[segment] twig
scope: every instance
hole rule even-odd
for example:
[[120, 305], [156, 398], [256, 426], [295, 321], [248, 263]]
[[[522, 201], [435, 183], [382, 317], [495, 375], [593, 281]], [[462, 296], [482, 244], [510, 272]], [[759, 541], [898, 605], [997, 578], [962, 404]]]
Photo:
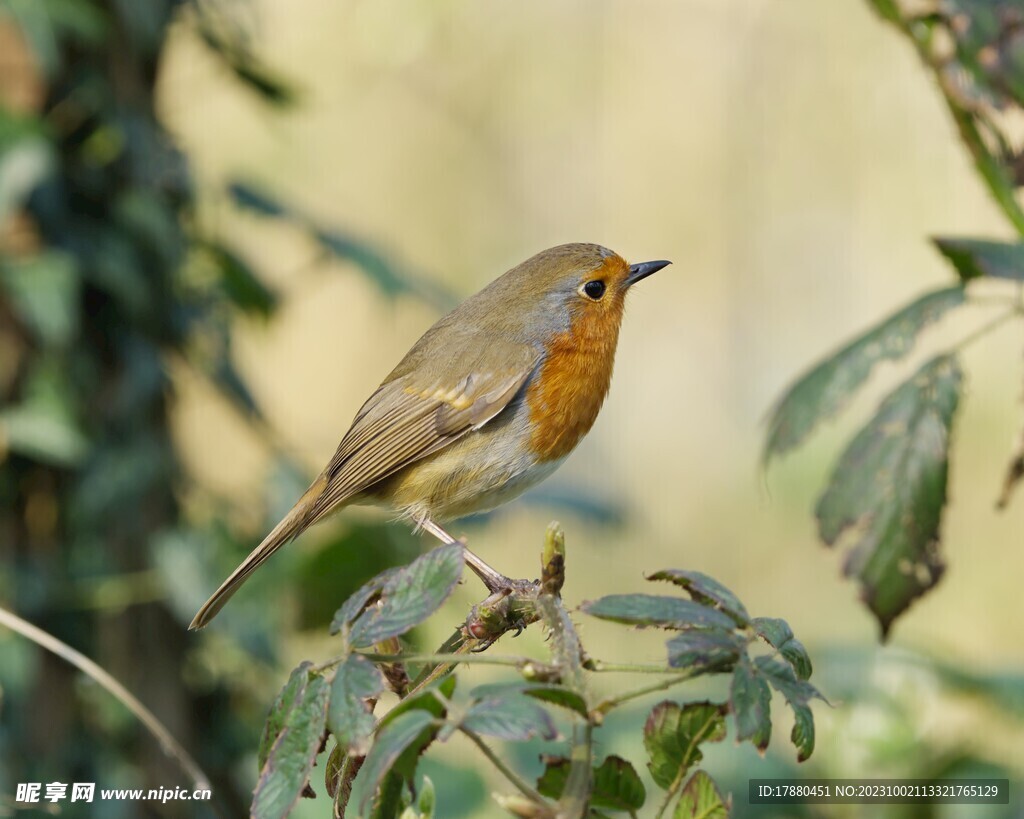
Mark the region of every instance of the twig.
[[532, 801], [543, 806], [550, 805], [547, 800], [501, 760], [476, 732], [463, 726], [458, 729], [471, 740], [517, 790]]
[[981, 338], [987, 335], [1012, 318], [1024, 315], [1024, 310], [1016, 306], [1014, 309], [1002, 313], [994, 319], [976, 329], [954, 344], [951, 349], [958, 351], [962, 350]]
[[174, 738], [165, 726], [157, 719], [155, 715], [110, 674], [90, 659], [60, 640], [4, 608], [0, 607], [0, 624], [34, 642], [79, 669], [121, 702], [147, 729], [157, 740], [163, 751], [174, 760], [193, 783], [195, 790], [212, 790], [210, 780], [184, 748]]
[[603, 701], [596, 707], [595, 711], [600, 714], [605, 714], [624, 703], [658, 691], [662, 691], [693, 678], [700, 672], [696, 670], [690, 670], [658, 683], [635, 690]]
[[525, 657], [477, 654], [457, 654], [447, 653], [425, 654], [384, 654], [360, 653], [365, 658], [373, 662], [394, 662], [440, 664], [446, 664], [450, 665], [463, 664], [498, 665], [502, 666], [521, 667], [534, 662]]

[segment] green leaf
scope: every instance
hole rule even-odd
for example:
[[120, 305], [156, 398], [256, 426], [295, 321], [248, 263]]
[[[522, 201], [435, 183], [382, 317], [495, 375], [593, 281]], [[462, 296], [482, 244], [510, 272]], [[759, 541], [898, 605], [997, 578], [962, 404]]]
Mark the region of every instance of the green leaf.
[[286, 684], [278, 694], [271, 708], [264, 726], [258, 750], [258, 766], [262, 770], [270, 754], [270, 749], [285, 726], [285, 722], [296, 700], [305, 689], [309, 681], [309, 670], [313, 667], [309, 661], [302, 663], [292, 671]]
[[694, 600], [705, 605], [715, 606], [730, 616], [740, 625], [746, 625], [750, 618], [743, 604], [732, 591], [713, 578], [700, 572], [675, 569], [664, 569], [647, 577], [648, 580], [667, 580], [687, 590]]
[[475, 700], [480, 700], [515, 693], [522, 694], [546, 702], [566, 708], [586, 718], [589, 714], [586, 702], [582, 696], [564, 686], [554, 683], [520, 681], [507, 683], [496, 683], [479, 686], [472, 691], [472, 695]]
[[749, 739], [762, 752], [768, 747], [771, 734], [770, 703], [770, 691], [767, 683], [748, 662], [741, 662], [734, 670], [731, 689], [730, 706], [735, 717], [738, 741]]
[[449, 703], [454, 693], [458, 678], [454, 675], [449, 675], [432, 683], [414, 695], [404, 698], [387, 713], [381, 720], [381, 724], [387, 724], [403, 714], [413, 710], [422, 710], [439, 719], [445, 717]]
[[402, 270], [379, 251], [366, 242], [320, 224], [296, 209], [283, 204], [264, 192], [246, 183], [234, 182], [228, 186], [228, 193], [238, 205], [262, 215], [287, 220], [306, 233], [326, 251], [338, 259], [354, 263], [389, 298], [404, 294], [416, 295], [442, 308], [449, 308], [454, 300], [451, 294], [431, 282]]
[[55, 157], [53, 147], [39, 121], [33, 118], [15, 117], [0, 107], [0, 224], [4, 224], [14, 212], [21, 208], [30, 194], [52, 174], [55, 166]]
[[328, 725], [339, 744], [352, 754], [365, 755], [369, 749], [371, 736], [376, 726], [376, 721], [365, 700], [377, 696], [384, 689], [385, 683], [380, 670], [366, 658], [352, 653], [338, 667], [332, 684], [328, 714]]
[[1020, 281], [1024, 280], [1024, 243], [1014, 243], [990, 240], [966, 239], [939, 237], [933, 240], [938, 249], [954, 266], [964, 282], [980, 277], [987, 277], [1016, 280]]
[[687, 630], [670, 639], [667, 644], [669, 666], [676, 668], [698, 669], [702, 672], [726, 669], [736, 662], [744, 645], [733, 633], [716, 628]]
[[457, 584], [463, 570], [463, 547], [459, 544], [449, 544], [433, 549], [387, 579], [381, 590], [379, 603], [363, 612], [352, 625], [350, 635], [351, 644], [356, 647], [367, 647], [391, 637], [399, 636], [422, 622], [442, 605]]
[[[638, 774], [630, 762], [617, 756], [608, 756], [601, 764], [593, 769], [590, 805], [592, 809], [633, 812], [642, 808], [646, 799], [646, 790]], [[561, 798], [567, 781], [571, 763], [568, 758], [544, 756], [545, 769], [537, 782], [537, 789], [542, 795], [556, 800]]]
[[424, 776], [423, 781], [418, 793], [415, 806], [410, 805], [404, 810], [399, 819], [433, 819], [436, 802], [435, 788], [430, 777]]
[[780, 618], [757, 617], [751, 622], [757, 634], [773, 647], [779, 648], [794, 637], [792, 630], [786, 621]]
[[700, 743], [721, 741], [726, 734], [725, 716], [727, 709], [725, 705], [706, 702], [695, 702], [682, 706], [670, 701], [664, 701], [654, 707], [647, 719], [644, 729], [644, 744], [649, 757], [648, 767], [656, 784], [663, 789], [669, 789], [684, 776], [687, 770], [703, 758], [699, 747]]
[[884, 360], [897, 360], [908, 354], [921, 330], [964, 302], [964, 291], [962, 285], [928, 293], [884, 320], [815, 367], [789, 388], [770, 414], [768, 435], [763, 458], [765, 462], [794, 448], [804, 440], [819, 422], [837, 414], [860, 386], [865, 382], [877, 363]]
[[80, 296], [80, 280], [74, 256], [58, 251], [48, 251], [22, 261], [7, 261], [0, 265], [0, 287], [7, 292], [20, 319], [45, 343], [56, 346], [66, 345], [77, 334]]
[[868, 0], [871, 4], [882, 17], [890, 22], [897, 23], [901, 23], [901, 17], [896, 0]]
[[79, 466], [89, 451], [89, 443], [73, 414], [75, 401], [64, 373], [56, 361], [43, 361], [31, 374], [24, 390], [25, 394], [22, 403], [0, 409], [0, 452], [7, 450], [43, 463], [65, 468]]
[[801, 642], [796, 640], [790, 627], [786, 621], [778, 618], [768, 618], [762, 617], [753, 619], [752, 625], [758, 635], [779, 651], [792, 666], [797, 675], [802, 679], [809, 679], [813, 669], [809, 655]]
[[846, 562], [844, 572], [861, 580], [863, 599], [878, 618], [884, 637], [895, 618], [918, 596], [934, 586], [945, 568], [938, 551], [940, 519], [946, 500], [950, 427], [958, 405], [962, 376], [956, 357], [944, 355], [934, 358], [884, 400], [873, 418], [855, 437], [842, 456], [816, 509], [821, 538], [831, 546], [846, 530], [856, 531], [856, 542]]
[[309, 673], [309, 664], [303, 664], [293, 674], [272, 711], [265, 734], [269, 734], [272, 721], [277, 734], [268, 750], [254, 794], [251, 814], [258, 819], [277, 819], [288, 815], [306, 786], [313, 763], [319, 751], [326, 720], [326, 711], [330, 689], [329, 682], [323, 677]]
[[813, 716], [808, 704], [814, 698], [825, 700], [815, 687], [804, 680], [798, 678], [791, 667], [775, 658], [762, 656], [754, 659], [757, 670], [779, 693], [783, 695], [794, 714], [795, 721], [791, 736], [791, 740], [798, 750], [798, 761], [802, 762], [812, 754], [815, 742], [815, 732]]
[[479, 734], [509, 741], [526, 741], [535, 737], [540, 737], [547, 740], [554, 739], [557, 735], [557, 731], [549, 714], [543, 707], [527, 697], [517, 693], [504, 696], [486, 698], [473, 704], [462, 719], [460, 726]]
[[813, 671], [813, 667], [809, 655], [800, 640], [793, 639], [781, 645], [780, 652], [785, 659], [789, 662], [797, 676], [801, 679], [805, 680], [809, 679]]
[[236, 181], [229, 184], [227, 190], [230, 196], [239, 207], [253, 211], [260, 215], [280, 219], [295, 219], [298, 215], [264, 192], [249, 184]]
[[[360, 771], [359, 778], [365, 787], [361, 808], [364, 812], [388, 773], [394, 768], [408, 768], [403, 763], [414, 762], [420, 753], [431, 741], [436, 730], [434, 716], [426, 710], [413, 709], [382, 725]], [[411, 775], [411, 771], [401, 770], [402, 775]]]
[[599, 618], [632, 625], [653, 625], [675, 629], [716, 627], [730, 630], [735, 625], [732, 618], [716, 609], [688, 600], [674, 597], [639, 594], [605, 596], [595, 601], [587, 601], [580, 606], [586, 613]]
[[729, 812], [712, 778], [702, 770], [697, 770], [683, 788], [680, 797], [673, 815], [673, 819], [728, 819]]
[[329, 630], [331, 634], [336, 634], [345, 626], [350, 625], [352, 621], [361, 614], [368, 603], [374, 596], [379, 594], [390, 578], [398, 574], [401, 568], [395, 567], [384, 570], [358, 589], [346, 600], [333, 617]]
[[202, 247], [219, 274], [221, 288], [228, 299], [243, 312], [256, 314], [265, 318], [271, 316], [278, 306], [278, 295], [268, 287], [242, 258], [222, 244], [214, 241], [204, 241]]

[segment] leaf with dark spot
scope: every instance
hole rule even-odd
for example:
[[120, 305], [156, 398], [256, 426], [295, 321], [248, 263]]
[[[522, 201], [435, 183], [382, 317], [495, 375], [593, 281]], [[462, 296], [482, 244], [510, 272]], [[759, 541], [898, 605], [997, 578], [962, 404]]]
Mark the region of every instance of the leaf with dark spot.
[[736, 721], [737, 741], [749, 739], [761, 751], [765, 750], [769, 744], [771, 733], [770, 702], [771, 696], [767, 682], [747, 660], [737, 665], [734, 671], [731, 689], [730, 706]]
[[737, 660], [744, 646], [734, 633], [717, 628], [709, 629], [693, 629], [682, 632], [667, 642], [669, 667], [695, 669], [702, 673], [727, 669]]
[[265, 758], [254, 794], [251, 811], [256, 819], [276, 819], [287, 816], [307, 786], [310, 771], [320, 748], [325, 725], [330, 684], [324, 677], [311, 673], [309, 664], [305, 663], [295, 670], [275, 704], [264, 730], [264, 738], [261, 742], [261, 757]]
[[648, 576], [647, 580], [667, 580], [687, 590], [694, 600], [705, 605], [714, 605], [733, 618], [740, 625], [746, 625], [749, 620], [749, 616], [745, 607], [733, 592], [715, 579], [701, 572], [675, 569], [665, 569]]
[[937, 583], [945, 567], [938, 551], [941, 516], [946, 500], [949, 434], [959, 399], [962, 376], [956, 357], [945, 355], [934, 358], [884, 400], [873, 418], [855, 437], [842, 456], [816, 509], [821, 538], [831, 546], [848, 530], [855, 531], [855, 543], [845, 564], [845, 574], [859, 578], [865, 601], [874, 612], [885, 636], [895, 618], [917, 597]]
[[459, 544], [450, 544], [435, 548], [388, 578], [381, 589], [379, 601], [360, 615], [351, 626], [350, 643], [357, 648], [367, 647], [388, 638], [399, 636], [422, 622], [441, 606], [451, 593], [460, 578], [463, 567], [463, 547]]
[[376, 721], [365, 701], [378, 695], [384, 689], [385, 683], [380, 670], [366, 658], [356, 654], [351, 654], [338, 666], [332, 683], [328, 713], [328, 724], [337, 741], [347, 752], [364, 756], [369, 748], [371, 736], [376, 726]]

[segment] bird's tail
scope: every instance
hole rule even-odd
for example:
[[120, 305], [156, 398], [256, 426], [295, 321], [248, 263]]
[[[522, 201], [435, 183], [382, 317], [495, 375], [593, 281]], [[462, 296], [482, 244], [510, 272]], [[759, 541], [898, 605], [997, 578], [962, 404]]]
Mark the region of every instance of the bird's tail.
[[327, 484], [326, 480], [322, 475], [303, 495], [289, 512], [231, 574], [198, 611], [189, 627], [191, 631], [200, 629], [207, 625], [251, 574], [281, 547], [302, 533], [312, 522], [311, 512], [315, 503], [321, 496]]

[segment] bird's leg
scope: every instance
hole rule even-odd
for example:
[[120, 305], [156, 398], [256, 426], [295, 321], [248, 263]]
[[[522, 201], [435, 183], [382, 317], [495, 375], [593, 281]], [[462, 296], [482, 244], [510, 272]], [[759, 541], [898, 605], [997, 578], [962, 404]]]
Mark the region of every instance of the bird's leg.
[[460, 543], [463, 547], [465, 562], [480, 579], [492, 594], [499, 591], [512, 589], [515, 585], [513, 581], [496, 570], [467, 548], [465, 544], [448, 533], [440, 526], [428, 518], [424, 517], [416, 521], [418, 526], [433, 535], [443, 543], [448, 544]]

